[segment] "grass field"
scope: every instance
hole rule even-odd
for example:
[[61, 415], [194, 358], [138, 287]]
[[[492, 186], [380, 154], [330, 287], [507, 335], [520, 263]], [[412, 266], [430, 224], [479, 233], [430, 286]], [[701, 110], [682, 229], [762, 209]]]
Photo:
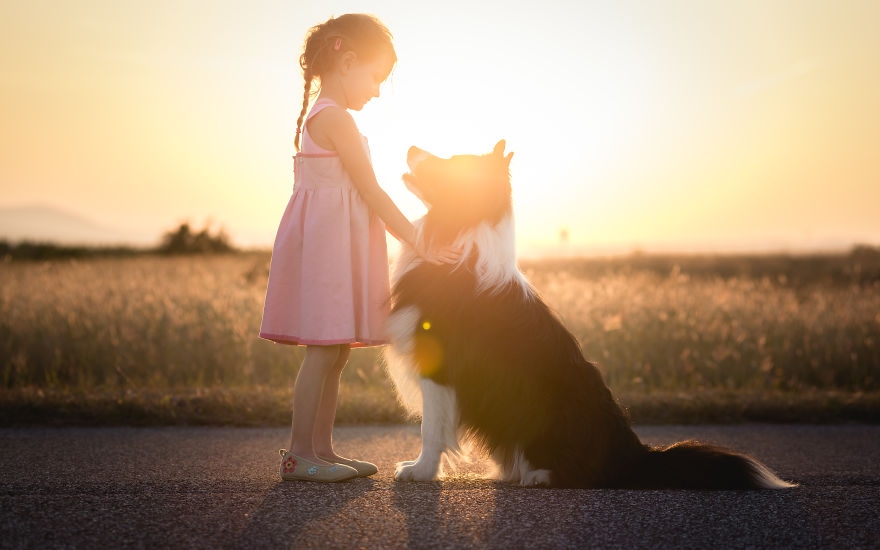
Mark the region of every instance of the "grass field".
[[[636, 422], [776, 420], [785, 421], [880, 420], [880, 253], [862, 248], [846, 256], [673, 257], [635, 256], [610, 259], [577, 259], [524, 262], [522, 268], [537, 289], [581, 342], [586, 356], [598, 364]], [[0, 263], [0, 424], [125, 423], [283, 424], [289, 421], [291, 387], [304, 350], [257, 339], [269, 256], [255, 253], [192, 257], [147, 256], [40, 262], [7, 261]], [[404, 419], [375, 349], [355, 350], [343, 377], [338, 422], [392, 422]]]

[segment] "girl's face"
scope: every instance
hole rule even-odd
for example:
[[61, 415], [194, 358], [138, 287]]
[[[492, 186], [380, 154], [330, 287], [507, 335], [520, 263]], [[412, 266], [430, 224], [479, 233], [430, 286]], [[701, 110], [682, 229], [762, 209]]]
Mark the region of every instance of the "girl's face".
[[365, 62], [360, 61], [357, 57], [352, 55], [348, 60], [344, 61], [344, 67], [342, 83], [348, 109], [359, 111], [374, 97], [379, 97], [381, 84], [387, 79], [393, 66], [393, 60], [389, 54], [382, 54], [373, 60]]

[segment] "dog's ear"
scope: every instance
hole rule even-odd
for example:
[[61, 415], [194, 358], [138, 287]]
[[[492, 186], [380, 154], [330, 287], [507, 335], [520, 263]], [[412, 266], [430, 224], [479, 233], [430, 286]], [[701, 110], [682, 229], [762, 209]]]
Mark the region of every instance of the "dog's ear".
[[505, 162], [508, 167], [513, 156], [513, 151], [504, 156], [504, 150], [506, 146], [506, 141], [502, 139], [495, 146], [493, 150], [493, 154], [500, 157], [503, 157]]

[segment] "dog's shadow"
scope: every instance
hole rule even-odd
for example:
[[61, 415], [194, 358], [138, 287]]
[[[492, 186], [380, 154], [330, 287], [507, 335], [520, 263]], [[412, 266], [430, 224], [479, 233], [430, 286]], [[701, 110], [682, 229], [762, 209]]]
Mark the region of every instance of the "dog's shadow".
[[373, 480], [360, 479], [348, 482], [334, 483], [299, 482], [278, 482], [267, 492], [261, 504], [251, 515], [247, 525], [228, 548], [284, 548], [311, 545], [308, 541], [301, 540], [305, 535], [310, 537], [320, 530], [314, 527], [333, 521], [333, 517], [353, 501], [362, 496], [373, 488]]
[[392, 504], [405, 518], [409, 547], [430, 546], [442, 542], [442, 547], [461, 548], [478, 548], [490, 545], [495, 511], [495, 495], [498, 483], [484, 479], [459, 479], [453, 478], [442, 481], [394, 483], [392, 487]]

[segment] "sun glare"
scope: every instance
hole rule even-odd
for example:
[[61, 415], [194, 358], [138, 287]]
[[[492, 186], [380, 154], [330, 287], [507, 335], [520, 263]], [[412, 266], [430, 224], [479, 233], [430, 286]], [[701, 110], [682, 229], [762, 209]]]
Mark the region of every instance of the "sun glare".
[[[440, 156], [488, 153], [499, 139], [505, 139], [515, 155], [511, 167], [518, 230], [522, 241], [541, 246], [557, 244], [561, 230], [572, 231], [575, 238], [583, 238], [591, 229], [582, 216], [607, 195], [611, 168], [642, 152], [632, 151], [641, 133], [655, 115], [651, 89], [656, 88], [657, 71], [639, 60], [637, 52], [621, 48], [593, 62], [571, 66], [569, 57], [541, 58], [540, 51], [503, 26], [483, 28], [463, 46], [446, 40], [431, 41], [432, 30], [410, 21], [394, 29], [400, 60], [389, 82], [383, 87], [382, 96], [356, 115], [370, 140], [376, 172], [384, 186], [409, 216], [418, 215], [424, 208], [400, 183], [407, 148], [414, 144]], [[588, 51], [595, 46], [587, 39], [577, 40], [568, 35], [568, 48]], [[554, 85], [554, 75], [564, 75], [565, 85]], [[597, 210], [589, 218], [601, 218]]]
[[[583, 251], [712, 247], [808, 250], [880, 241], [875, 204], [880, 202], [876, 153], [880, 145], [880, 65], [876, 61], [877, 2], [834, 4], [781, 0], [758, 13], [752, 7], [705, 2], [624, 3], [552, 1], [537, 5], [451, 0], [443, 4], [378, 0], [367, 6], [393, 31], [399, 62], [378, 98], [354, 116], [369, 141], [378, 181], [410, 219], [420, 216], [425, 208], [401, 183], [407, 149], [414, 144], [440, 156], [488, 153], [500, 138], [514, 154], [511, 170], [519, 246]], [[0, 130], [0, 207], [47, 204], [70, 209], [102, 225], [154, 235], [184, 220], [200, 225], [207, 218], [225, 226], [237, 244], [269, 246], [291, 188], [292, 141], [303, 89], [296, 62], [307, 28], [333, 15], [366, 9], [357, 1], [326, 5], [298, 0], [246, 9], [233, 0], [218, 0], [208, 13], [186, 3], [58, 3], [48, 14], [39, 3], [13, 2], [0, 18], [0, 53], [5, 71], [0, 78], [0, 95], [9, 109]]]

